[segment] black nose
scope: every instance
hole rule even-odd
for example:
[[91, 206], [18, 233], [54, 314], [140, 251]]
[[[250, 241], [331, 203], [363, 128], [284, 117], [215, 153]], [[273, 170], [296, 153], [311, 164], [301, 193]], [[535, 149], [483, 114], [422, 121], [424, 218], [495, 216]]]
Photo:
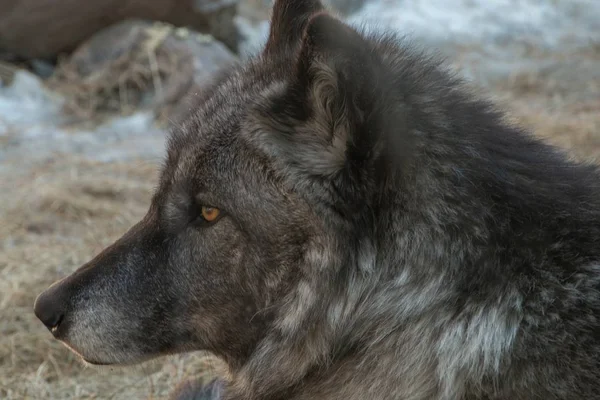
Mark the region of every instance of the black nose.
[[34, 305], [34, 313], [52, 333], [55, 333], [64, 318], [67, 306], [66, 299], [64, 295], [65, 290], [62, 289], [60, 283], [56, 283], [38, 296]]

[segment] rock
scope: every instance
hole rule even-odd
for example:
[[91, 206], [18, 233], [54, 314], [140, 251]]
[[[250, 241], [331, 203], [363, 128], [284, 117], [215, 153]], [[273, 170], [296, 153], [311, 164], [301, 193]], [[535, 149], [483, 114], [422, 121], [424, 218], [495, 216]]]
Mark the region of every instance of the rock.
[[74, 50], [78, 45], [98, 31], [120, 21], [135, 18], [168, 22], [176, 26], [187, 27], [212, 35], [235, 51], [237, 47], [238, 38], [233, 19], [236, 13], [237, 0], [84, 0], [57, 0], [53, 1], [41, 0], [0, 0], [0, 49], [27, 58], [47, 58]]
[[0, 87], [7, 86], [11, 84], [14, 78], [15, 72], [19, 69], [11, 63], [0, 61]]
[[97, 114], [132, 111], [141, 107], [153, 109], [157, 114], [170, 113], [169, 109], [176, 109], [190, 90], [197, 90], [219, 70], [236, 62], [237, 58], [221, 43], [211, 36], [166, 24], [139, 20], [126, 20], [98, 32], [74, 51], [70, 58], [58, 67], [56, 73], [49, 81], [49, 85], [66, 96], [68, 101], [66, 111], [86, 117]]
[[30, 62], [31, 68], [35, 73], [43, 79], [49, 78], [53, 74], [54, 70], [54, 66], [49, 62], [45, 60], [39, 59], [32, 59]]

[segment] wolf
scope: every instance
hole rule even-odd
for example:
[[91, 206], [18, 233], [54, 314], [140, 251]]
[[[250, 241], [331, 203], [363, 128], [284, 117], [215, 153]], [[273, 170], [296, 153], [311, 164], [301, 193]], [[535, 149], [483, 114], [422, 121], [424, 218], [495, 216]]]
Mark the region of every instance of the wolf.
[[146, 216], [113, 244], [75, 272], [38, 296], [33, 311], [55, 336], [90, 364], [133, 364], [164, 355], [200, 350], [212, 352], [227, 364], [227, 373], [217, 387], [222, 400], [361, 400], [365, 399], [436, 400], [587, 400], [600, 398], [600, 174], [598, 166], [576, 160], [513, 124], [490, 101], [476, 94], [439, 60], [392, 33], [376, 33], [344, 23], [315, 0], [277, 0], [274, 5], [269, 36], [264, 49], [251, 60], [225, 71], [200, 93], [192, 113], [171, 134], [161, 175]]

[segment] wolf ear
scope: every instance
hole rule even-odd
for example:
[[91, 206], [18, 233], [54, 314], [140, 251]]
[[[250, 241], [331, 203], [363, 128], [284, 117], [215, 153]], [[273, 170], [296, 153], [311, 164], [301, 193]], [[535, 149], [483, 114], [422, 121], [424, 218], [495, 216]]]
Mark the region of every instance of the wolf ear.
[[[378, 70], [377, 62], [373, 58], [368, 45], [361, 35], [349, 26], [324, 12], [312, 17], [307, 26], [291, 85], [288, 94], [291, 98], [288, 104], [296, 101], [296, 112], [292, 111], [287, 115], [297, 115], [299, 120], [306, 118], [309, 129], [305, 132], [299, 132], [293, 140], [297, 140], [307, 156], [312, 151], [318, 152], [310, 156], [319, 161], [312, 164], [327, 175], [334, 174], [345, 168], [348, 173], [351, 169], [364, 168], [367, 159], [376, 156], [377, 128], [379, 122], [372, 111], [378, 102], [375, 78]], [[312, 146], [301, 146], [312, 142]]]
[[[247, 121], [249, 128], [258, 133], [256, 137], [260, 145], [296, 172], [332, 182], [348, 202], [350, 197], [359, 195], [367, 185], [377, 184], [391, 178], [388, 172], [393, 169], [394, 174], [403, 168], [394, 164], [400, 161], [404, 163], [405, 155], [412, 151], [405, 135], [397, 134], [408, 130], [405, 107], [391, 106], [397, 102], [394, 79], [369, 42], [351, 27], [322, 11], [311, 17], [307, 24], [296, 61], [290, 68], [287, 83], [268, 88], [264, 95], [259, 97]], [[355, 201], [357, 205], [364, 204], [363, 198]]]
[[361, 106], [356, 102], [361, 102], [367, 94], [367, 85], [374, 71], [374, 64], [369, 53], [369, 48], [363, 37], [348, 25], [325, 13], [319, 13], [311, 18], [306, 28], [300, 53], [296, 64], [294, 85], [299, 89], [303, 88], [315, 112], [327, 112], [333, 115], [319, 115], [333, 121], [350, 107]]
[[269, 37], [264, 52], [266, 54], [272, 54], [279, 51], [292, 49], [295, 45], [299, 44], [310, 17], [316, 13], [324, 10], [323, 6], [319, 0], [276, 0], [273, 9], [272, 13]]

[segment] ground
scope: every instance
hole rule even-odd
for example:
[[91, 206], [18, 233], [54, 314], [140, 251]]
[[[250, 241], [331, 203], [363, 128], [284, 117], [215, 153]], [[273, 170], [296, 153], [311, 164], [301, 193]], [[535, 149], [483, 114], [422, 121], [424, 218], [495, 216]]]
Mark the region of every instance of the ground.
[[[210, 376], [215, 361], [202, 354], [194, 354], [165, 358], [133, 368], [87, 368], [70, 352], [54, 339], [35, 317], [32, 308], [35, 296], [54, 281], [73, 271], [122, 234], [146, 212], [159, 167], [161, 149], [141, 156], [111, 157], [90, 157], [87, 152], [56, 153], [51, 157], [37, 157], [26, 150], [34, 148], [35, 136], [28, 138], [31, 143], [8, 154], [7, 136], [0, 135], [0, 289], [0, 399], [162, 399], [179, 382], [189, 377]], [[600, 46], [591, 42], [574, 50], [550, 50], [530, 49], [522, 59], [537, 60], [532, 67], [509, 69], [487, 80], [477, 75], [478, 68], [488, 68], [497, 61], [489, 57], [482, 65], [473, 61], [473, 54], [483, 54], [468, 45], [453, 47], [453, 62], [467, 75], [475, 75], [475, 83], [509, 112], [514, 120], [555, 144], [569, 149], [575, 158], [600, 161], [600, 77], [585, 72], [588, 65], [595, 66], [592, 70], [600, 70]], [[93, 146], [117, 148], [134, 144], [116, 141]]]

